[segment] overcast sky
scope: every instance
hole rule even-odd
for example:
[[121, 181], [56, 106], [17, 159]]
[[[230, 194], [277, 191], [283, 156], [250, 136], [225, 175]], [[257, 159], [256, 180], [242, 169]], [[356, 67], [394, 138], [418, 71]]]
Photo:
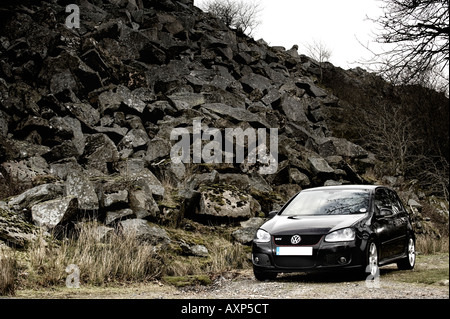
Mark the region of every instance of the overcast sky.
[[[304, 44], [320, 41], [332, 52], [330, 62], [345, 69], [357, 66], [354, 62], [369, 58], [370, 54], [358, 41], [368, 45], [372, 48], [375, 44], [371, 43], [376, 26], [373, 22], [367, 20], [366, 16], [373, 18], [381, 16], [380, 1], [373, 0], [246, 0], [251, 2], [255, 1], [259, 2], [262, 9], [260, 15], [261, 25], [255, 30], [253, 37], [257, 40], [262, 38], [272, 46], [283, 46], [288, 50], [296, 43], [299, 47], [299, 53], [307, 54]], [[195, 0], [195, 5], [199, 6], [204, 0]]]

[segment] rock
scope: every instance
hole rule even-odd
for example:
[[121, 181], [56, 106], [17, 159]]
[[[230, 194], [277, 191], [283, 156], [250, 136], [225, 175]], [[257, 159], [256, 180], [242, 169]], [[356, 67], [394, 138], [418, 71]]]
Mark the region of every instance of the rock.
[[237, 218], [249, 219], [255, 215], [255, 205], [252, 196], [235, 190], [207, 189], [201, 192], [199, 208], [196, 214], [198, 217], [202, 217]]
[[13, 212], [6, 208], [6, 204], [4, 205], [0, 201], [0, 239], [7, 242], [12, 244], [18, 247], [23, 247], [28, 245], [37, 238], [38, 229], [34, 225], [29, 223], [23, 218], [19, 215]]
[[85, 170], [83, 168], [77, 161], [74, 157], [69, 157], [71, 158], [67, 158], [51, 163], [50, 166], [50, 173], [55, 176], [56, 176], [62, 180], [66, 180], [67, 176], [70, 172], [76, 172], [81, 173]]
[[160, 138], [155, 138], [153, 139], [147, 143], [147, 150], [145, 158], [146, 161], [151, 162], [161, 160], [161, 159], [170, 155], [171, 148], [171, 144], [167, 140]]
[[68, 174], [67, 179], [65, 183], [65, 192], [66, 196], [74, 197], [78, 199], [78, 206], [80, 210], [95, 211], [99, 210], [99, 200], [94, 187], [92, 183], [87, 176], [82, 173], [76, 172], [72, 172]]
[[239, 122], [245, 122], [254, 123], [260, 126], [262, 125], [263, 127], [270, 128], [270, 126], [263, 117], [240, 108], [235, 108], [231, 106], [225, 104], [217, 103], [211, 103], [209, 104], [202, 104], [202, 108], [209, 110], [219, 115], [228, 117], [230, 119]]
[[75, 91], [79, 90], [75, 79], [69, 70], [65, 70], [64, 72], [58, 73], [52, 76], [50, 83], [50, 92], [55, 95], [66, 90], [70, 90]]
[[331, 167], [329, 165], [323, 158], [319, 157], [309, 157], [308, 159], [312, 172], [317, 175], [321, 174], [323, 175], [327, 175], [334, 174], [334, 169]]
[[151, 192], [146, 191], [142, 190], [132, 190], [130, 193], [130, 207], [137, 218], [144, 218], [148, 217], [157, 218], [160, 212], [159, 208], [156, 202], [153, 197]]
[[[194, 245], [190, 247], [190, 249], [191, 253], [195, 256], [202, 257], [208, 257], [209, 253], [208, 249], [203, 245]], [[448, 283], [447, 284], [448, 286]]]
[[78, 199], [72, 196], [69, 196], [64, 198], [52, 200], [33, 205], [31, 209], [33, 223], [38, 226], [47, 230], [50, 230], [59, 225], [73, 218], [77, 214], [78, 210]]
[[422, 205], [415, 200], [413, 199], [409, 199], [408, 202], [408, 206], [413, 207], [420, 210], [422, 207]]
[[302, 78], [297, 79], [296, 84], [299, 87], [306, 90], [308, 94], [309, 95], [313, 97], [323, 98], [327, 96], [328, 95], [326, 91], [319, 87], [314, 84], [310, 79], [305, 77], [300, 77]]
[[149, 138], [147, 134], [144, 130], [140, 129], [131, 129], [126, 135], [120, 142], [117, 146], [118, 150], [121, 151], [125, 149], [129, 149], [135, 151], [139, 150], [140, 149], [145, 149], [146, 146], [149, 141]]
[[121, 234], [125, 236], [130, 236], [136, 238], [139, 242], [143, 243], [147, 243], [153, 245], [160, 245], [163, 247], [167, 246], [171, 241], [168, 235], [165, 230], [158, 226], [150, 223], [143, 219], [130, 219], [123, 221], [119, 222], [118, 226]]
[[119, 221], [131, 218], [136, 218], [136, 214], [134, 213], [132, 209], [121, 209], [123, 210], [115, 211], [109, 211], [106, 213], [105, 224], [107, 225], [111, 225], [114, 223], [121, 222]]
[[82, 123], [91, 127], [97, 125], [100, 120], [100, 114], [96, 108], [91, 105], [87, 103], [66, 103], [65, 106], [68, 111], [77, 119]]
[[20, 211], [26, 209], [30, 209], [34, 205], [44, 201], [52, 200], [63, 195], [63, 185], [55, 184], [46, 184], [37, 186], [26, 191], [19, 195], [13, 197], [9, 199], [8, 203], [10, 207], [15, 207], [15, 210]]
[[306, 187], [310, 185], [310, 181], [308, 177], [308, 176], [301, 172], [296, 168], [290, 168], [289, 173], [291, 177], [292, 182], [297, 184], [303, 187]]
[[307, 123], [308, 119], [306, 115], [307, 110], [309, 101], [309, 99], [303, 98], [299, 98], [295, 96], [290, 96], [285, 94], [281, 99], [280, 107], [289, 120], [302, 123]]
[[242, 228], [239, 229], [233, 232], [232, 235], [235, 240], [242, 244], [247, 245], [251, 244], [254, 238], [257, 231], [262, 225], [266, 220], [262, 218], [257, 217], [253, 217], [247, 221], [241, 223]]
[[253, 74], [251, 75], [247, 75], [240, 79], [240, 81], [242, 84], [244, 89], [247, 93], [251, 93], [255, 90], [258, 90], [264, 94], [266, 92], [270, 89], [272, 85], [270, 80], [263, 76], [258, 74]]
[[126, 190], [119, 190], [118, 192], [112, 193], [104, 194], [103, 199], [103, 207], [108, 208], [110, 208], [116, 206], [122, 206], [128, 204], [128, 191]]
[[206, 101], [205, 98], [203, 94], [195, 93], [182, 92], [171, 95], [168, 96], [168, 97], [178, 111], [179, 110], [190, 109], [203, 104], [207, 102]]
[[357, 145], [342, 138], [328, 137], [330, 138], [326, 138], [316, 139], [318, 146], [318, 150], [319, 154], [323, 157], [333, 156], [334, 155], [341, 156], [345, 158], [354, 158], [352, 159], [360, 158], [364, 158], [368, 157], [369, 153], [361, 147]]
[[87, 166], [98, 170], [103, 173], [108, 173], [108, 164], [111, 164], [119, 160], [119, 153], [114, 143], [107, 135], [103, 134], [92, 134], [86, 136], [86, 142], [85, 151], [83, 155], [84, 158], [87, 162]]
[[48, 166], [47, 162], [41, 157], [33, 157], [28, 159], [19, 161], [6, 161], [0, 165], [0, 170], [4, 176], [15, 182], [19, 184], [28, 185], [32, 184], [33, 181], [38, 180], [42, 176], [49, 176]]

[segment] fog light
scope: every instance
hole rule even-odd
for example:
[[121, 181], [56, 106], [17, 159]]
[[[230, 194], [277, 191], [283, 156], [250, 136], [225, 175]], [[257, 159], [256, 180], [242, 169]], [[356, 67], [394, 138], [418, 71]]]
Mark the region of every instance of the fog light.
[[340, 257], [339, 259], [339, 263], [344, 264], [348, 261], [347, 260], [345, 257]]
[[254, 258], [255, 263], [259, 263], [259, 258], [257, 257]]

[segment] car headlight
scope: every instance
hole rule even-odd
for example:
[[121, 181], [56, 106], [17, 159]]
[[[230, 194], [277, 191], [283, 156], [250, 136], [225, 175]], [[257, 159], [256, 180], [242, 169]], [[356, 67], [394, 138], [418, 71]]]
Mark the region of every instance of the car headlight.
[[269, 233], [266, 231], [262, 229], [258, 229], [258, 232], [257, 230], [255, 241], [260, 242], [270, 242], [271, 237]]
[[344, 228], [346, 229], [341, 229], [328, 234], [325, 238], [326, 243], [327, 242], [336, 242], [351, 241], [355, 239], [356, 234], [353, 228]]

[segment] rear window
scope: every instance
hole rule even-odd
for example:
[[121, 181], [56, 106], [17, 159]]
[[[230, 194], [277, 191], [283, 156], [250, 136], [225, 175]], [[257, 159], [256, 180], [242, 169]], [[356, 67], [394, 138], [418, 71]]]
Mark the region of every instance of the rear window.
[[362, 190], [318, 190], [316, 191], [302, 192], [297, 195], [281, 213], [281, 215], [288, 216], [315, 215], [337, 215], [360, 214], [366, 213], [369, 208], [369, 192]]

